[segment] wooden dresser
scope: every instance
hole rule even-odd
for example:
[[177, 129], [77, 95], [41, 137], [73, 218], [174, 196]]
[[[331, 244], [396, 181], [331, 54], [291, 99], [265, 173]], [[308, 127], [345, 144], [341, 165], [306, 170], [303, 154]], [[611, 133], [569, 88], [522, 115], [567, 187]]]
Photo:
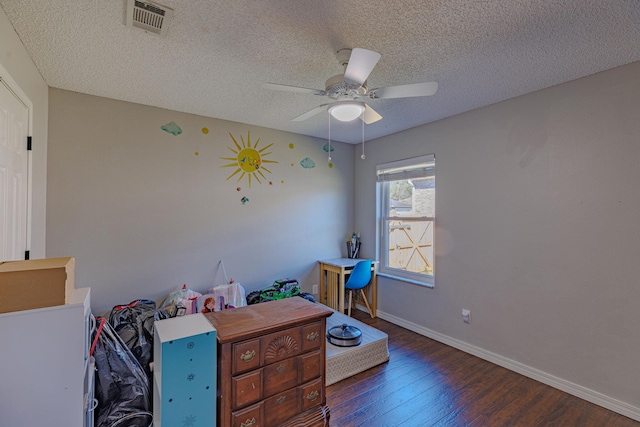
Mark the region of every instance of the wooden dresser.
[[322, 305], [312, 303], [298, 296], [224, 311], [205, 314], [207, 318], [216, 329], [218, 348], [218, 380], [217, 403], [218, 427], [269, 427], [276, 426], [317, 427], [329, 425], [329, 409], [326, 405], [325, 386], [325, 372], [326, 318], [333, 312]]

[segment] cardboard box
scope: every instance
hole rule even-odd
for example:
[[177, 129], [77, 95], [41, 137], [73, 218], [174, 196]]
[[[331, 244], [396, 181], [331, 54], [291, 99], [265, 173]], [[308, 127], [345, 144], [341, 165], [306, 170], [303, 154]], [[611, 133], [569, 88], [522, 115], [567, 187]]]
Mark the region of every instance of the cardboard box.
[[21, 261], [12, 261], [0, 263], [0, 313], [40, 308], [66, 304], [74, 289], [75, 258], [70, 257], [51, 258]]

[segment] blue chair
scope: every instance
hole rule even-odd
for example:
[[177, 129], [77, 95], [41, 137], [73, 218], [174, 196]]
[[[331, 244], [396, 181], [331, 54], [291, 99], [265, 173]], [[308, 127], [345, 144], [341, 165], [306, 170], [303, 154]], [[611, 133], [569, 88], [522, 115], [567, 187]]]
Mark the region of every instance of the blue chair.
[[348, 311], [348, 316], [351, 316], [352, 298], [354, 291], [360, 290], [362, 297], [371, 316], [373, 318], [372, 312], [365, 293], [364, 289], [370, 282], [372, 278], [372, 274], [371, 270], [372, 264], [372, 260], [362, 260], [355, 265], [351, 273], [344, 286], [349, 292]]

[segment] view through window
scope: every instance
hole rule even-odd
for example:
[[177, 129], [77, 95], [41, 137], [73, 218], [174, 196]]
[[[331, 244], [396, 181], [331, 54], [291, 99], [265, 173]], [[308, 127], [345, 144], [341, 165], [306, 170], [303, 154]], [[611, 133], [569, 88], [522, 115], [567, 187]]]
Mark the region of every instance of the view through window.
[[377, 168], [379, 212], [379, 245], [380, 273], [401, 279], [427, 285], [434, 285], [434, 233], [435, 211], [435, 155], [429, 155], [376, 166]]

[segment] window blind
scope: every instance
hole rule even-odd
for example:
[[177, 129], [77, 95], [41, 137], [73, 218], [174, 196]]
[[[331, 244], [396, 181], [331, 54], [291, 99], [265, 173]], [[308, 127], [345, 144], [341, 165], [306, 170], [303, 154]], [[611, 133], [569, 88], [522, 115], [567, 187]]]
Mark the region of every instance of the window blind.
[[435, 172], [435, 154], [428, 155], [381, 164], [376, 166], [376, 174], [377, 182], [383, 182], [425, 177], [434, 176]]

